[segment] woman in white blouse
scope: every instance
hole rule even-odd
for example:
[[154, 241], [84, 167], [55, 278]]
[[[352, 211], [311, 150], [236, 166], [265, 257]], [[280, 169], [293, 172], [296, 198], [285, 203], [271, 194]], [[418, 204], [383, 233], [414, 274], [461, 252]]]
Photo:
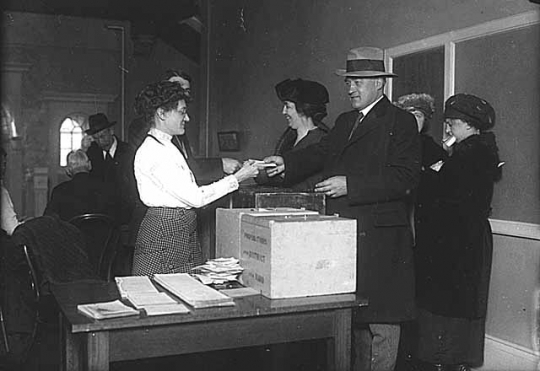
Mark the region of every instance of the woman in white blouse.
[[182, 153], [172, 144], [171, 139], [173, 135], [185, 134], [185, 126], [189, 119], [186, 108], [190, 97], [178, 83], [166, 81], [149, 85], [140, 92], [136, 99], [135, 106], [137, 113], [142, 114], [151, 123], [151, 127], [144, 141], [136, 153], [134, 167], [140, 199], [149, 208], [139, 228], [135, 248], [132, 274], [137, 275], [150, 275], [158, 273], [173, 273], [188, 272], [194, 267], [202, 263], [202, 255], [197, 234], [197, 226], [195, 209], [206, 205], [237, 189], [240, 182], [256, 176], [258, 172], [257, 165], [247, 161], [239, 171], [209, 185], [203, 186], [198, 185]]

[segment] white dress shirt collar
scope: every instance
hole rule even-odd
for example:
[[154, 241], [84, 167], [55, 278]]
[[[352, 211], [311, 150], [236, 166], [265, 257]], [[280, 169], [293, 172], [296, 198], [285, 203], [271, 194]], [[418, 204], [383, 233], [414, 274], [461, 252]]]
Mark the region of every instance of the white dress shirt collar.
[[363, 115], [365, 118], [370, 111], [384, 96], [383, 94], [381, 97], [380, 97], [374, 102], [365, 108], [360, 111]]
[[[118, 142], [115, 136], [113, 136], [113, 142], [111, 146], [108, 151], [110, 155], [110, 156], [114, 158], [115, 153], [118, 146]], [[107, 151], [103, 150], [102, 153], [103, 153], [103, 157], [106, 158]]]

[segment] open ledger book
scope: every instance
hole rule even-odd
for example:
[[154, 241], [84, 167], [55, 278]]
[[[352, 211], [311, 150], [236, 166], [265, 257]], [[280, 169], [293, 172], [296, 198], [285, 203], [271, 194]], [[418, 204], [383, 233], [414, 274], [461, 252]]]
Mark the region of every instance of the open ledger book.
[[169, 295], [168, 293], [158, 291], [158, 290], [147, 276], [130, 276], [128, 277], [116, 277], [115, 280], [122, 299], [129, 302], [136, 308], [145, 312], [147, 316], [169, 314], [188, 313], [189, 309], [183, 304]]
[[234, 306], [234, 300], [230, 297], [219, 292], [218, 291], [203, 284], [199, 281], [186, 273], [176, 273], [172, 274], [154, 274], [154, 281], [158, 283], [170, 292], [178, 297], [188, 304], [196, 308], [202, 308], [218, 306]]

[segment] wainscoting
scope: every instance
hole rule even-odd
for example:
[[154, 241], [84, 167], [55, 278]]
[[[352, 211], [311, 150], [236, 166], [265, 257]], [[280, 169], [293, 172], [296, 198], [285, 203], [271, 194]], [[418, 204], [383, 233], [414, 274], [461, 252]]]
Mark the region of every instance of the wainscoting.
[[477, 370], [482, 371], [520, 371], [539, 370], [540, 354], [539, 344], [540, 304], [539, 300], [540, 284], [540, 225], [499, 220], [490, 220], [493, 229], [494, 241], [493, 266], [492, 271], [486, 328], [485, 365]]
[[485, 364], [480, 368], [476, 368], [473, 370], [482, 371], [534, 371], [539, 370], [539, 364], [540, 358], [529, 350], [501, 340], [486, 335], [485, 350]]

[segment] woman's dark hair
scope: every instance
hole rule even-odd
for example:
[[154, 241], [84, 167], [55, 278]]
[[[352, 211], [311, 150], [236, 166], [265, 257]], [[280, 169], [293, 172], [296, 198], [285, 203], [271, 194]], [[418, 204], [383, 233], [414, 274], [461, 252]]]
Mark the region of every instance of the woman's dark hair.
[[299, 102], [295, 103], [296, 109], [298, 113], [306, 117], [311, 117], [314, 122], [317, 126], [327, 115], [326, 104], [319, 104], [305, 103]]
[[135, 110], [137, 114], [142, 115], [147, 119], [151, 118], [159, 108], [161, 108], [166, 111], [170, 111], [176, 108], [178, 104], [178, 102], [184, 100], [186, 104], [190, 102], [190, 97], [182, 87], [178, 83], [166, 81], [162, 81], [160, 82], [147, 85], [137, 96], [135, 100]]

